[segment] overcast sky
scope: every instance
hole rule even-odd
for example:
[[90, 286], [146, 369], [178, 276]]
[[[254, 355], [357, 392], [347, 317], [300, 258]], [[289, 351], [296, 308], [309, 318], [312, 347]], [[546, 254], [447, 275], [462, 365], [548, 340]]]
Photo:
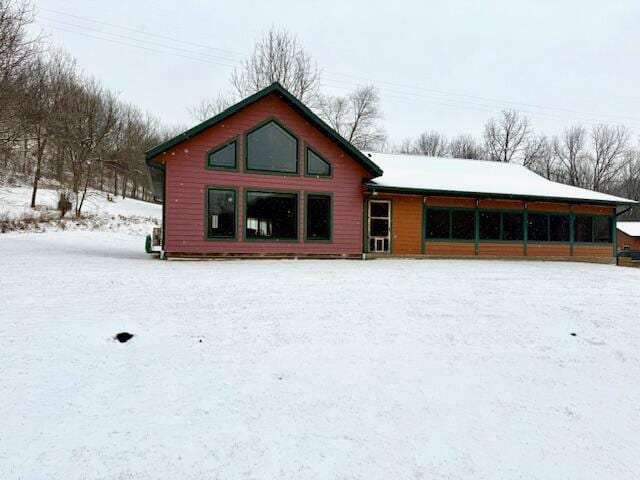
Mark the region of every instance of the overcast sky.
[[38, 26], [77, 58], [81, 66], [126, 100], [139, 105], [168, 124], [193, 125], [187, 109], [205, 97], [229, 90], [228, 77], [233, 67], [251, 50], [255, 40], [272, 25], [292, 31], [323, 69], [323, 92], [343, 95], [358, 84], [375, 83], [381, 95], [385, 129], [393, 142], [433, 129], [452, 135], [466, 132], [480, 135], [484, 121], [504, 108], [516, 108], [529, 116], [537, 129], [552, 134], [573, 123], [590, 124], [600, 122], [623, 124], [640, 133], [640, 0], [485, 1], [473, 0], [359, 1], [336, 0], [252, 1], [157, 0], [153, 2], [113, 0], [36, 0]]

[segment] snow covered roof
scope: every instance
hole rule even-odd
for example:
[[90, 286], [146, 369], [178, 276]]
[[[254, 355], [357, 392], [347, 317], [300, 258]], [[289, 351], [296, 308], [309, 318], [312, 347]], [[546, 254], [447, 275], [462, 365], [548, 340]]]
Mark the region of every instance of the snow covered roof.
[[365, 152], [384, 172], [382, 176], [368, 182], [370, 186], [390, 190], [412, 190], [426, 192], [434, 192], [487, 195], [498, 197], [576, 201], [613, 204], [638, 204], [632, 200], [550, 181], [519, 164], [497, 162], [383, 153]]
[[630, 236], [635, 237], [640, 237], [640, 222], [616, 222], [617, 229]]

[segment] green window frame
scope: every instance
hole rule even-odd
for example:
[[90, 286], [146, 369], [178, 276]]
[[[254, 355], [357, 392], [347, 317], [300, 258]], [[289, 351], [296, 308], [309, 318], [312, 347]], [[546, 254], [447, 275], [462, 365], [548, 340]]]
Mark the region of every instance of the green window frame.
[[[243, 236], [246, 241], [278, 242], [280, 243], [289, 242], [291, 243], [299, 241], [299, 226], [300, 192], [293, 190], [275, 190], [253, 189], [245, 189], [244, 196], [244, 219]], [[294, 199], [293, 206], [293, 212], [288, 215], [292, 223], [295, 236], [287, 236], [271, 235], [266, 233], [260, 234], [258, 232], [266, 232], [273, 231], [275, 225], [272, 219], [266, 218], [250, 217], [250, 208], [256, 208], [252, 203], [251, 197], [254, 195], [266, 197], [285, 199]], [[256, 231], [251, 235], [250, 230]], [[279, 218], [283, 218], [280, 213]]]
[[[465, 208], [427, 207], [425, 210], [425, 216], [423, 236], [425, 241], [448, 241], [474, 243], [475, 239], [475, 209]], [[430, 220], [429, 218], [431, 214], [436, 212], [448, 219], [447, 225], [448, 234], [445, 236], [441, 235], [437, 236], [429, 236]], [[454, 225], [455, 217], [460, 217], [466, 214], [472, 220], [468, 228], [469, 234], [463, 230], [458, 229], [459, 225]]]
[[[305, 149], [305, 176], [309, 177], [318, 178], [331, 178], [333, 174], [333, 168], [332, 164], [316, 151], [307, 145]], [[326, 166], [328, 171], [325, 173], [315, 173], [312, 171], [312, 167], [311, 163], [315, 160], [324, 163]]]
[[[304, 215], [305, 213], [305, 242], [332, 242], [333, 226], [333, 196], [331, 193], [321, 192], [307, 192], [305, 195]], [[319, 235], [310, 236], [310, 231], [314, 230], [310, 226], [310, 222], [313, 221], [313, 216], [312, 208], [309, 208], [310, 200], [320, 200], [318, 199], [326, 200], [328, 204], [327, 208], [328, 212], [328, 216], [326, 229], [327, 229], [326, 235], [318, 236]]]
[[[245, 172], [279, 175], [299, 176], [299, 138], [275, 118], [269, 118], [247, 131], [244, 136], [244, 168]], [[294, 169], [288, 168], [283, 169], [273, 168], [261, 168], [251, 165], [254, 152], [254, 148], [252, 148], [252, 136], [258, 134], [262, 129], [274, 126], [287, 136], [293, 141], [294, 149], [294, 158], [293, 156], [294, 165]]]
[[[237, 189], [231, 187], [217, 186], [207, 186], [205, 189], [205, 219], [204, 223], [205, 227], [205, 239], [210, 240], [237, 240]], [[233, 225], [231, 234], [217, 234], [212, 230], [215, 230], [213, 223], [214, 222], [213, 213], [211, 210], [211, 196], [210, 192], [223, 193], [230, 194], [230, 198], [232, 198], [233, 208], [232, 219]], [[220, 213], [216, 213], [215, 215], [220, 215]]]
[[[207, 169], [214, 170], [238, 171], [238, 139], [235, 138], [230, 141], [224, 143], [213, 148], [206, 152], [205, 157], [205, 165]], [[229, 148], [233, 148], [233, 158], [234, 160], [233, 165], [216, 165], [214, 160], [216, 155]]]
[[[544, 243], [567, 244], [571, 243], [571, 214], [563, 212], [551, 212], [529, 211], [527, 213], [528, 218], [525, 227], [527, 230], [527, 243]], [[529, 227], [533, 224], [532, 217], [536, 218], [541, 218], [544, 223], [545, 233], [544, 238], [540, 239], [536, 239], [532, 238], [532, 232]], [[557, 238], [557, 222], [560, 221], [560, 239]]]
[[[598, 244], [603, 245], [610, 245], [614, 243], [615, 234], [614, 231], [614, 221], [612, 216], [608, 215], [595, 215], [575, 214], [573, 229], [574, 235], [574, 243], [586, 245]], [[588, 240], [578, 239], [578, 229], [579, 223], [583, 220], [590, 220], [590, 234]], [[603, 241], [598, 239], [598, 223], [605, 221], [609, 237], [609, 241]]]

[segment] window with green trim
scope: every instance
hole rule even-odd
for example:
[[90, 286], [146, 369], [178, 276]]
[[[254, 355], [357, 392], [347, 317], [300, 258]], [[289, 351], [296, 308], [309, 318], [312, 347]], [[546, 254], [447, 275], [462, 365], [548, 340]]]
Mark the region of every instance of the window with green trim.
[[313, 151], [307, 147], [306, 150], [306, 175], [312, 176], [323, 177], [330, 177], [332, 172], [331, 169], [331, 164]]
[[528, 213], [528, 242], [545, 242], [549, 241], [548, 216], [547, 214], [533, 213]]
[[207, 166], [216, 169], [226, 169], [235, 170], [237, 167], [237, 141], [235, 140], [227, 144], [217, 148], [207, 153]]
[[473, 240], [475, 237], [475, 214], [474, 210], [452, 209], [428, 208], [426, 212], [426, 228], [425, 235], [427, 239], [436, 240]]
[[482, 240], [501, 240], [501, 212], [485, 211], [481, 211], [479, 214], [479, 238]]
[[248, 191], [246, 195], [245, 236], [249, 239], [282, 240], [296, 240], [298, 236], [298, 193]]
[[553, 242], [570, 242], [570, 232], [569, 225], [570, 223], [568, 215], [549, 215], [549, 240]]
[[209, 187], [207, 191], [206, 213], [207, 217], [206, 223], [207, 227], [207, 238], [235, 238], [236, 232], [236, 194], [235, 190]]
[[574, 238], [576, 242], [583, 243], [613, 243], [613, 226], [611, 217], [599, 215], [594, 216], [584, 215], [579, 215], [575, 217], [574, 230]]
[[578, 216], [575, 218], [574, 231], [574, 238], [576, 242], [590, 243], [593, 242], [593, 217], [589, 216]]
[[305, 211], [306, 213], [306, 226], [305, 231], [307, 240], [318, 240], [327, 241], [331, 239], [331, 225], [332, 221], [331, 204], [331, 196], [324, 194], [307, 194]]
[[524, 238], [524, 223], [523, 214], [519, 212], [502, 212], [502, 240], [509, 241], [522, 241]]
[[251, 132], [247, 136], [247, 142], [246, 166], [247, 170], [252, 170], [268, 172], [298, 173], [298, 140], [275, 121], [271, 121]]

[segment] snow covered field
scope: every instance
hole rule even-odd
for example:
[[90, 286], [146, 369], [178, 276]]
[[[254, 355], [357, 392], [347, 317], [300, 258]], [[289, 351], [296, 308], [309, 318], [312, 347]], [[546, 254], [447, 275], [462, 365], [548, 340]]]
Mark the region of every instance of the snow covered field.
[[[143, 253], [143, 237], [113, 233], [76, 231], [0, 235], [0, 479], [409, 479], [636, 479], [640, 477], [640, 270], [589, 264], [445, 260], [160, 262]], [[136, 334], [127, 344], [118, 343], [111, 337], [122, 330]]]

